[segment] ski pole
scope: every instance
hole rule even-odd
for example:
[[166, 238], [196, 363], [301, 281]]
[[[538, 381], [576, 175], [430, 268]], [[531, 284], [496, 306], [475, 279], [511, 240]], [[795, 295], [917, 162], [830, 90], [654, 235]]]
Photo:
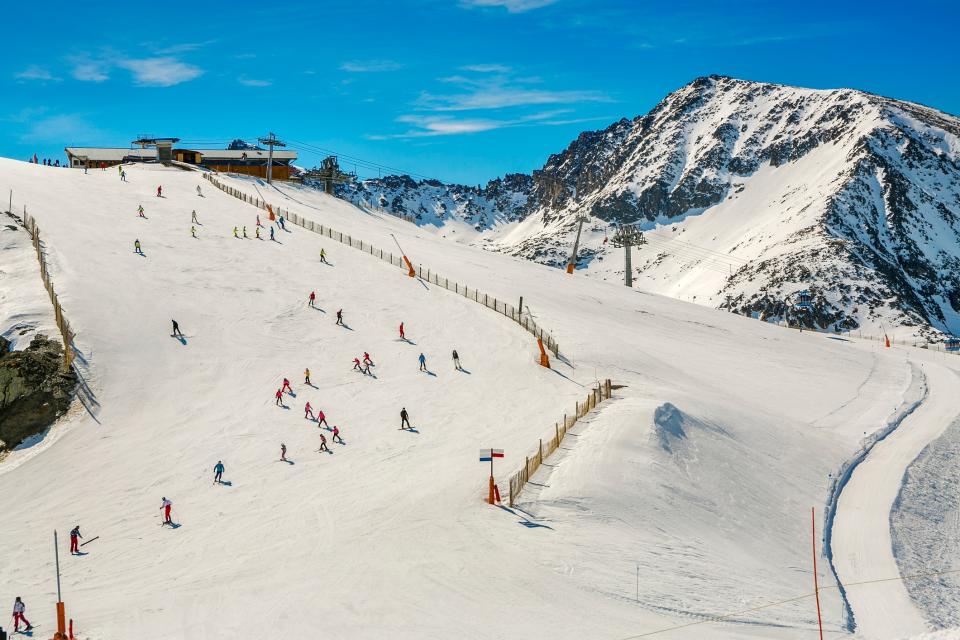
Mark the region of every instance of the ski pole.
[[90, 539], [79, 545], [81, 547], [85, 546], [85, 545], [98, 539], [100, 537], [98, 536], [95, 537]]

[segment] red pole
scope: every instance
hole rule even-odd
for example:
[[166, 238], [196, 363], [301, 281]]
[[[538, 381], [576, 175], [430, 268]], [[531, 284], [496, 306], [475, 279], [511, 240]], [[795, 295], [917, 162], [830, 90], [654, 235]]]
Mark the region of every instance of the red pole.
[[812, 548], [813, 558], [813, 571], [816, 602], [819, 628], [820, 640], [823, 640], [823, 635], [822, 620], [819, 597], [818, 577], [817, 573], [816, 554], [816, 539], [815, 516], [815, 508], [812, 506], [811, 511]]

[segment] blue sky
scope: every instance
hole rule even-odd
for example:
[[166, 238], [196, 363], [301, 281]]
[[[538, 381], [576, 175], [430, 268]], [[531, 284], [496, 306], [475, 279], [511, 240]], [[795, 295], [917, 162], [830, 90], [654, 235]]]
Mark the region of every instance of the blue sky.
[[360, 159], [356, 171], [366, 177], [395, 168], [441, 180], [480, 183], [507, 172], [530, 172], [584, 131], [647, 112], [664, 96], [698, 76], [713, 74], [818, 88], [852, 87], [919, 102], [960, 115], [960, 55], [951, 43], [960, 14], [960, 3], [953, 0], [915, 0], [910, 3], [821, 1], [786, 3], [749, 0], [645, 2], [610, 2], [602, 0], [416, 0], [378, 3], [356, 0], [352, 2], [114, 3], [12, 3], [5, 6], [4, 54], [0, 69], [0, 155], [24, 159], [33, 154], [62, 159], [64, 145], [126, 146], [141, 132], [216, 146], [238, 137], [250, 140], [273, 130], [301, 154], [301, 165], [312, 166], [329, 150]]

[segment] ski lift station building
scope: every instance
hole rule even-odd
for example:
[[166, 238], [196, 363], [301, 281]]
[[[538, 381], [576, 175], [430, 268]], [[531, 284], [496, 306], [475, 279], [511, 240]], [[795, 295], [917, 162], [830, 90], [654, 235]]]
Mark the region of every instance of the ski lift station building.
[[[178, 138], [149, 138], [141, 137], [129, 148], [79, 147], [66, 147], [67, 166], [77, 168], [87, 167], [92, 168], [110, 167], [127, 162], [158, 162], [167, 163], [176, 162], [188, 164], [220, 172], [230, 172], [266, 178], [269, 151], [264, 149], [205, 149], [177, 147]], [[297, 159], [297, 152], [274, 149], [273, 154], [272, 179], [289, 180], [291, 173], [290, 164]]]

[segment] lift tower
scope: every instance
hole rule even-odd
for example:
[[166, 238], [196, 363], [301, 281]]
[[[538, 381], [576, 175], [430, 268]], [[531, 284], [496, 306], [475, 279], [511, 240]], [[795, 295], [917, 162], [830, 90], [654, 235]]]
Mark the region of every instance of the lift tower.
[[573, 274], [577, 260], [577, 255], [583, 224], [590, 219], [587, 216], [581, 215], [577, 217], [578, 227], [575, 241], [569, 262], [568, 262], [566, 270], [568, 274]]
[[624, 247], [625, 251], [625, 286], [632, 287], [633, 281], [632, 274], [631, 251], [631, 247], [647, 244], [643, 234], [635, 225], [620, 225], [611, 241], [615, 247]]
[[285, 147], [287, 144], [276, 138], [273, 132], [270, 132], [268, 136], [259, 138], [258, 141], [262, 144], [269, 147], [266, 179], [268, 183], [272, 183], [272, 173], [273, 153], [274, 147]]

